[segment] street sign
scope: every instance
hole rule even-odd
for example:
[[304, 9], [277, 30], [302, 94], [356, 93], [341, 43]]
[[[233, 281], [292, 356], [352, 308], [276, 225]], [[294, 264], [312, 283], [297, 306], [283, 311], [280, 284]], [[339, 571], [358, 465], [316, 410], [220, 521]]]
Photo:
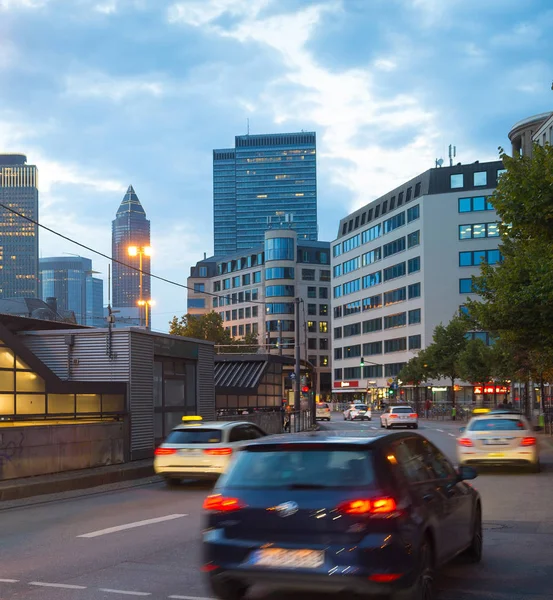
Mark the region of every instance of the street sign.
[[392, 384], [394, 381], [394, 379], [392, 378], [388, 378], [387, 381], [388, 384]]
[[290, 378], [290, 379], [294, 380], [296, 377], [296, 376], [295, 372], [291, 372], [289, 376]]

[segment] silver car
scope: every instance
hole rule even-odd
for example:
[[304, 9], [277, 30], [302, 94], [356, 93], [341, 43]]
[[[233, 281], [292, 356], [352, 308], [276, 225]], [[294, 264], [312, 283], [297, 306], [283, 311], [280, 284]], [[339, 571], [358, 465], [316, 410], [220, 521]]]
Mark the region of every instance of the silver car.
[[403, 405], [399, 406], [390, 406], [381, 414], [380, 419], [381, 427], [389, 429], [396, 427], [402, 427], [418, 429], [418, 415], [412, 407], [407, 405]]

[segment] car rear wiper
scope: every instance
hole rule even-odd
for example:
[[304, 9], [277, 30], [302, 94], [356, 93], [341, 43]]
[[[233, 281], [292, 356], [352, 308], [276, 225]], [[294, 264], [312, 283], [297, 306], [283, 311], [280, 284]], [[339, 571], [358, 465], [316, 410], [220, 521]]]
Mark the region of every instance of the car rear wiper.
[[287, 488], [292, 489], [300, 490], [301, 489], [310, 490], [321, 489], [325, 489], [331, 486], [329, 486], [322, 484], [297, 483], [291, 483], [286, 486]]

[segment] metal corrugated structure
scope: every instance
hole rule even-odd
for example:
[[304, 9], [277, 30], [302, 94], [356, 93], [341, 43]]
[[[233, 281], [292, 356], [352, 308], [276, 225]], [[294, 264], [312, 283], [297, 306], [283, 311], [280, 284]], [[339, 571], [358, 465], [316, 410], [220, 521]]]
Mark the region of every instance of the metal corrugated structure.
[[268, 366], [268, 362], [264, 361], [249, 362], [237, 361], [226, 361], [215, 363], [215, 386], [218, 388], [229, 388], [255, 391], [259, 384], [264, 373]]
[[214, 345], [210, 344], [200, 344], [199, 349], [197, 369], [197, 383], [198, 389], [197, 396], [198, 412], [206, 420], [211, 420], [215, 419], [215, 388], [214, 365]]
[[152, 456], [154, 447], [153, 396], [153, 373], [154, 351], [154, 336], [137, 333], [131, 335], [130, 356], [130, 394], [129, 405], [131, 432], [132, 431], [130, 447], [131, 460], [137, 460]]

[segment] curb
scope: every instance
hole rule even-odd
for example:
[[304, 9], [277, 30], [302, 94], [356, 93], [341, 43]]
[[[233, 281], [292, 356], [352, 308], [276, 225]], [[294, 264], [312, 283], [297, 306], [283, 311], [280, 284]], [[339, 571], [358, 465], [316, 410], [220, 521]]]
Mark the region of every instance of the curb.
[[0, 501], [13, 501], [40, 495], [59, 493], [90, 488], [99, 486], [148, 477], [154, 475], [153, 465], [152, 461], [140, 461], [140, 464], [124, 464], [105, 467], [42, 476], [11, 480], [0, 484]]

